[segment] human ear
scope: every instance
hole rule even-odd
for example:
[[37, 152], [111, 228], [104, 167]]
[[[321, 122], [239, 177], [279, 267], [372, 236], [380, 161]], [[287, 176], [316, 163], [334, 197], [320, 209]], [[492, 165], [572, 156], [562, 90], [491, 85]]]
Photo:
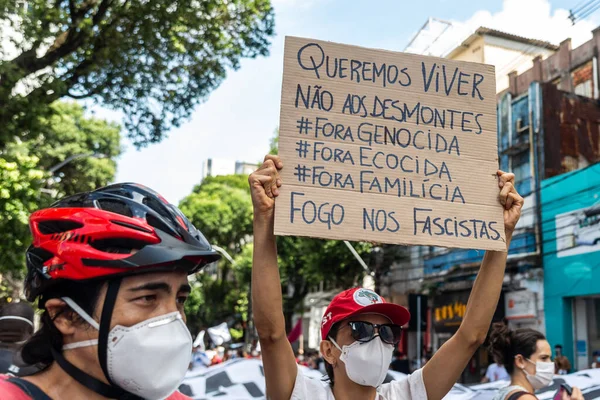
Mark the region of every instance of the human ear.
[[323, 340], [320, 344], [320, 350], [324, 360], [330, 364], [334, 366], [335, 366], [337, 362], [337, 358], [334, 353], [336, 349], [332, 342], [328, 340]]
[[60, 331], [63, 336], [75, 334], [76, 326], [73, 314], [65, 302], [59, 299], [50, 299], [45, 304], [46, 311], [53, 322], [56, 328]]
[[526, 361], [523, 356], [519, 354], [520, 355], [515, 356], [515, 357], [514, 363], [517, 369], [523, 370], [526, 366]]

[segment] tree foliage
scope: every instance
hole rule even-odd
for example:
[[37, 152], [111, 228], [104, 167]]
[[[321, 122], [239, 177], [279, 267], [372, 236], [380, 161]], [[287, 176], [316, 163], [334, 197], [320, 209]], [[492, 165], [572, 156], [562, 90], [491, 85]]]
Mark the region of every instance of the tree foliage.
[[[199, 284], [203, 293], [202, 308], [194, 300], [187, 309], [190, 329], [205, 324], [217, 324], [229, 318], [236, 318], [246, 321], [248, 310], [248, 294], [250, 287], [252, 260], [252, 206], [247, 177], [243, 175], [229, 175], [216, 177], [207, 177], [201, 184], [196, 186], [191, 194], [182, 200], [180, 207], [183, 212], [204, 234], [210, 242], [226, 249], [234, 258], [234, 265], [223, 259], [220, 261], [216, 277], [210, 278], [206, 276], [199, 278]], [[324, 281], [332, 287], [349, 287], [358, 283], [365, 272], [342, 241], [337, 241], [295, 237], [278, 237], [277, 242], [286, 320], [289, 326], [292, 315], [311, 288]], [[361, 255], [369, 255], [371, 248], [371, 244], [359, 243], [354, 246]]]
[[0, 19], [5, 23], [1, 35], [14, 46], [14, 54], [5, 49], [0, 62], [0, 124], [4, 127], [0, 134], [0, 149], [16, 135], [23, 139], [36, 130], [37, 116], [51, 114], [50, 104], [64, 96], [74, 99], [93, 98], [110, 108], [122, 111], [126, 118], [124, 123], [129, 135], [138, 146], [160, 141], [171, 126], [178, 126], [208, 94], [223, 81], [228, 68], [239, 68], [240, 58], [266, 55], [274, 26], [274, 14], [269, 0], [235, 0], [231, 1], [207, 0], [177, 1], [150, 0], [30, 0], [26, 2], [11, 0], [0, 0]]
[[31, 155], [24, 144], [11, 144], [0, 153], [0, 254], [2, 254], [0, 265], [0, 271], [16, 273], [22, 271], [24, 264], [24, 251], [29, 242], [28, 218], [31, 211], [36, 209], [42, 195], [40, 189], [43, 183], [44, 172], [38, 168], [39, 159]]
[[[179, 206], [182, 211], [213, 245], [217, 245], [225, 249], [236, 261], [233, 265], [223, 257], [219, 262], [214, 274], [208, 273], [199, 274], [197, 278], [198, 289], [204, 292], [186, 303], [186, 313], [188, 317], [188, 325], [193, 331], [229, 320], [245, 321], [247, 317], [248, 287], [250, 281], [249, 274], [239, 274], [238, 269], [244, 266], [249, 270], [248, 258], [247, 254], [252, 233], [252, 206], [247, 178], [243, 175], [227, 175], [229, 176], [206, 177], [201, 184], [196, 186], [191, 193], [180, 202]], [[245, 257], [246, 261], [241, 261], [240, 257]]]
[[58, 191], [58, 196], [69, 195], [85, 191], [89, 191], [105, 185], [112, 181], [116, 173], [116, 158], [121, 154], [120, 139], [120, 126], [94, 117], [87, 117], [82, 106], [73, 102], [56, 102], [51, 107], [53, 111], [52, 116], [41, 121], [39, 133], [26, 142], [28, 147], [39, 157], [39, 167], [47, 171], [73, 155], [87, 155], [68, 163], [56, 171], [49, 182], [49, 186]]
[[252, 233], [252, 205], [246, 175], [230, 175], [228, 176], [208, 177], [199, 185], [195, 187], [193, 192], [182, 200], [179, 206], [182, 211], [203, 233], [211, 242], [222, 247], [235, 254], [239, 253], [246, 240]]
[[[0, 272], [10, 272], [17, 275], [24, 270], [24, 253], [31, 240], [28, 224], [29, 215], [36, 210], [48, 206], [56, 199], [47, 193], [49, 188], [57, 196], [95, 189], [112, 181], [116, 171], [115, 157], [120, 153], [120, 126], [98, 119], [85, 117], [82, 106], [72, 103], [56, 103], [51, 106], [55, 111], [54, 115], [47, 120], [41, 121], [39, 133], [24, 142], [18, 141], [10, 143], [0, 150], [0, 251], [2, 255], [0, 266]], [[108, 157], [101, 159], [83, 157], [67, 164], [53, 175], [48, 172], [55, 165], [73, 155], [102, 153]]]

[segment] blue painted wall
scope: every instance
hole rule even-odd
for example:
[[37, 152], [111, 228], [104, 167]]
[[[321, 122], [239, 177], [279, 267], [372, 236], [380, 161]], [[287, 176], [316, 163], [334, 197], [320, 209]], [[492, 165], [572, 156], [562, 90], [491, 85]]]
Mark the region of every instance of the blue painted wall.
[[[588, 168], [561, 175], [542, 181], [542, 228], [544, 244], [544, 286], [546, 331], [548, 339], [552, 346], [556, 344], [563, 344], [566, 355], [573, 361], [574, 351], [573, 324], [571, 298], [578, 296], [600, 295], [600, 252], [589, 246], [578, 246], [577, 241], [581, 241], [583, 236], [567, 232], [571, 228], [589, 224], [590, 219], [582, 219], [583, 213], [578, 217], [572, 217], [570, 222], [559, 217], [558, 224], [566, 227], [557, 231], [557, 215], [600, 204], [600, 164]], [[563, 242], [562, 249], [574, 247], [567, 251], [557, 251], [557, 241]], [[589, 251], [581, 254], [567, 254], [577, 250]], [[600, 238], [600, 222], [594, 226]]]

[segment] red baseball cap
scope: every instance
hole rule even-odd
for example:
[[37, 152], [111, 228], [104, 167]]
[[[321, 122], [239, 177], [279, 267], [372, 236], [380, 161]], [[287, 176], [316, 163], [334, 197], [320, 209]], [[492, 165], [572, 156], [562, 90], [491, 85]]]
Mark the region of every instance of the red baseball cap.
[[323, 340], [327, 338], [328, 333], [333, 325], [338, 322], [349, 317], [359, 314], [370, 313], [380, 314], [390, 319], [392, 323], [402, 326], [409, 322], [410, 318], [410, 313], [405, 307], [395, 304], [386, 302], [385, 299], [373, 291], [365, 288], [353, 288], [342, 292], [334, 297], [326, 310], [322, 321], [321, 336]]

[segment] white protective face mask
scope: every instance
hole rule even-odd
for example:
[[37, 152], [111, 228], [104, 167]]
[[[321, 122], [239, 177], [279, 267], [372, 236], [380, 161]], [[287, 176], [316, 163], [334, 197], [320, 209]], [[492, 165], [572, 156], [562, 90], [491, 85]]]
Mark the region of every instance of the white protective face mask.
[[385, 380], [394, 348], [392, 345], [384, 343], [378, 336], [366, 343], [355, 342], [350, 345], [345, 345], [341, 348], [332, 338], [328, 339], [342, 352], [340, 359], [345, 365], [347, 374], [350, 380], [360, 385], [364, 386], [379, 387]]
[[[191, 361], [192, 345], [192, 337], [184, 322], [180, 312], [175, 312], [149, 319], [130, 327], [117, 325], [109, 332], [107, 348], [107, 366], [110, 379], [122, 389], [148, 400], [158, 400], [166, 398], [176, 390], [183, 379]], [[67, 304], [93, 327], [99, 331], [99, 324], [82, 309], [71, 298], [62, 298]], [[98, 339], [80, 342], [74, 343], [63, 346], [63, 350], [98, 345]]]
[[534, 362], [528, 359], [525, 359], [529, 362], [536, 365], [536, 371], [535, 375], [529, 374], [523, 367], [523, 371], [525, 374], [527, 379], [534, 389], [534, 390], [538, 390], [548, 386], [552, 384], [555, 370], [555, 364], [552, 362]]

